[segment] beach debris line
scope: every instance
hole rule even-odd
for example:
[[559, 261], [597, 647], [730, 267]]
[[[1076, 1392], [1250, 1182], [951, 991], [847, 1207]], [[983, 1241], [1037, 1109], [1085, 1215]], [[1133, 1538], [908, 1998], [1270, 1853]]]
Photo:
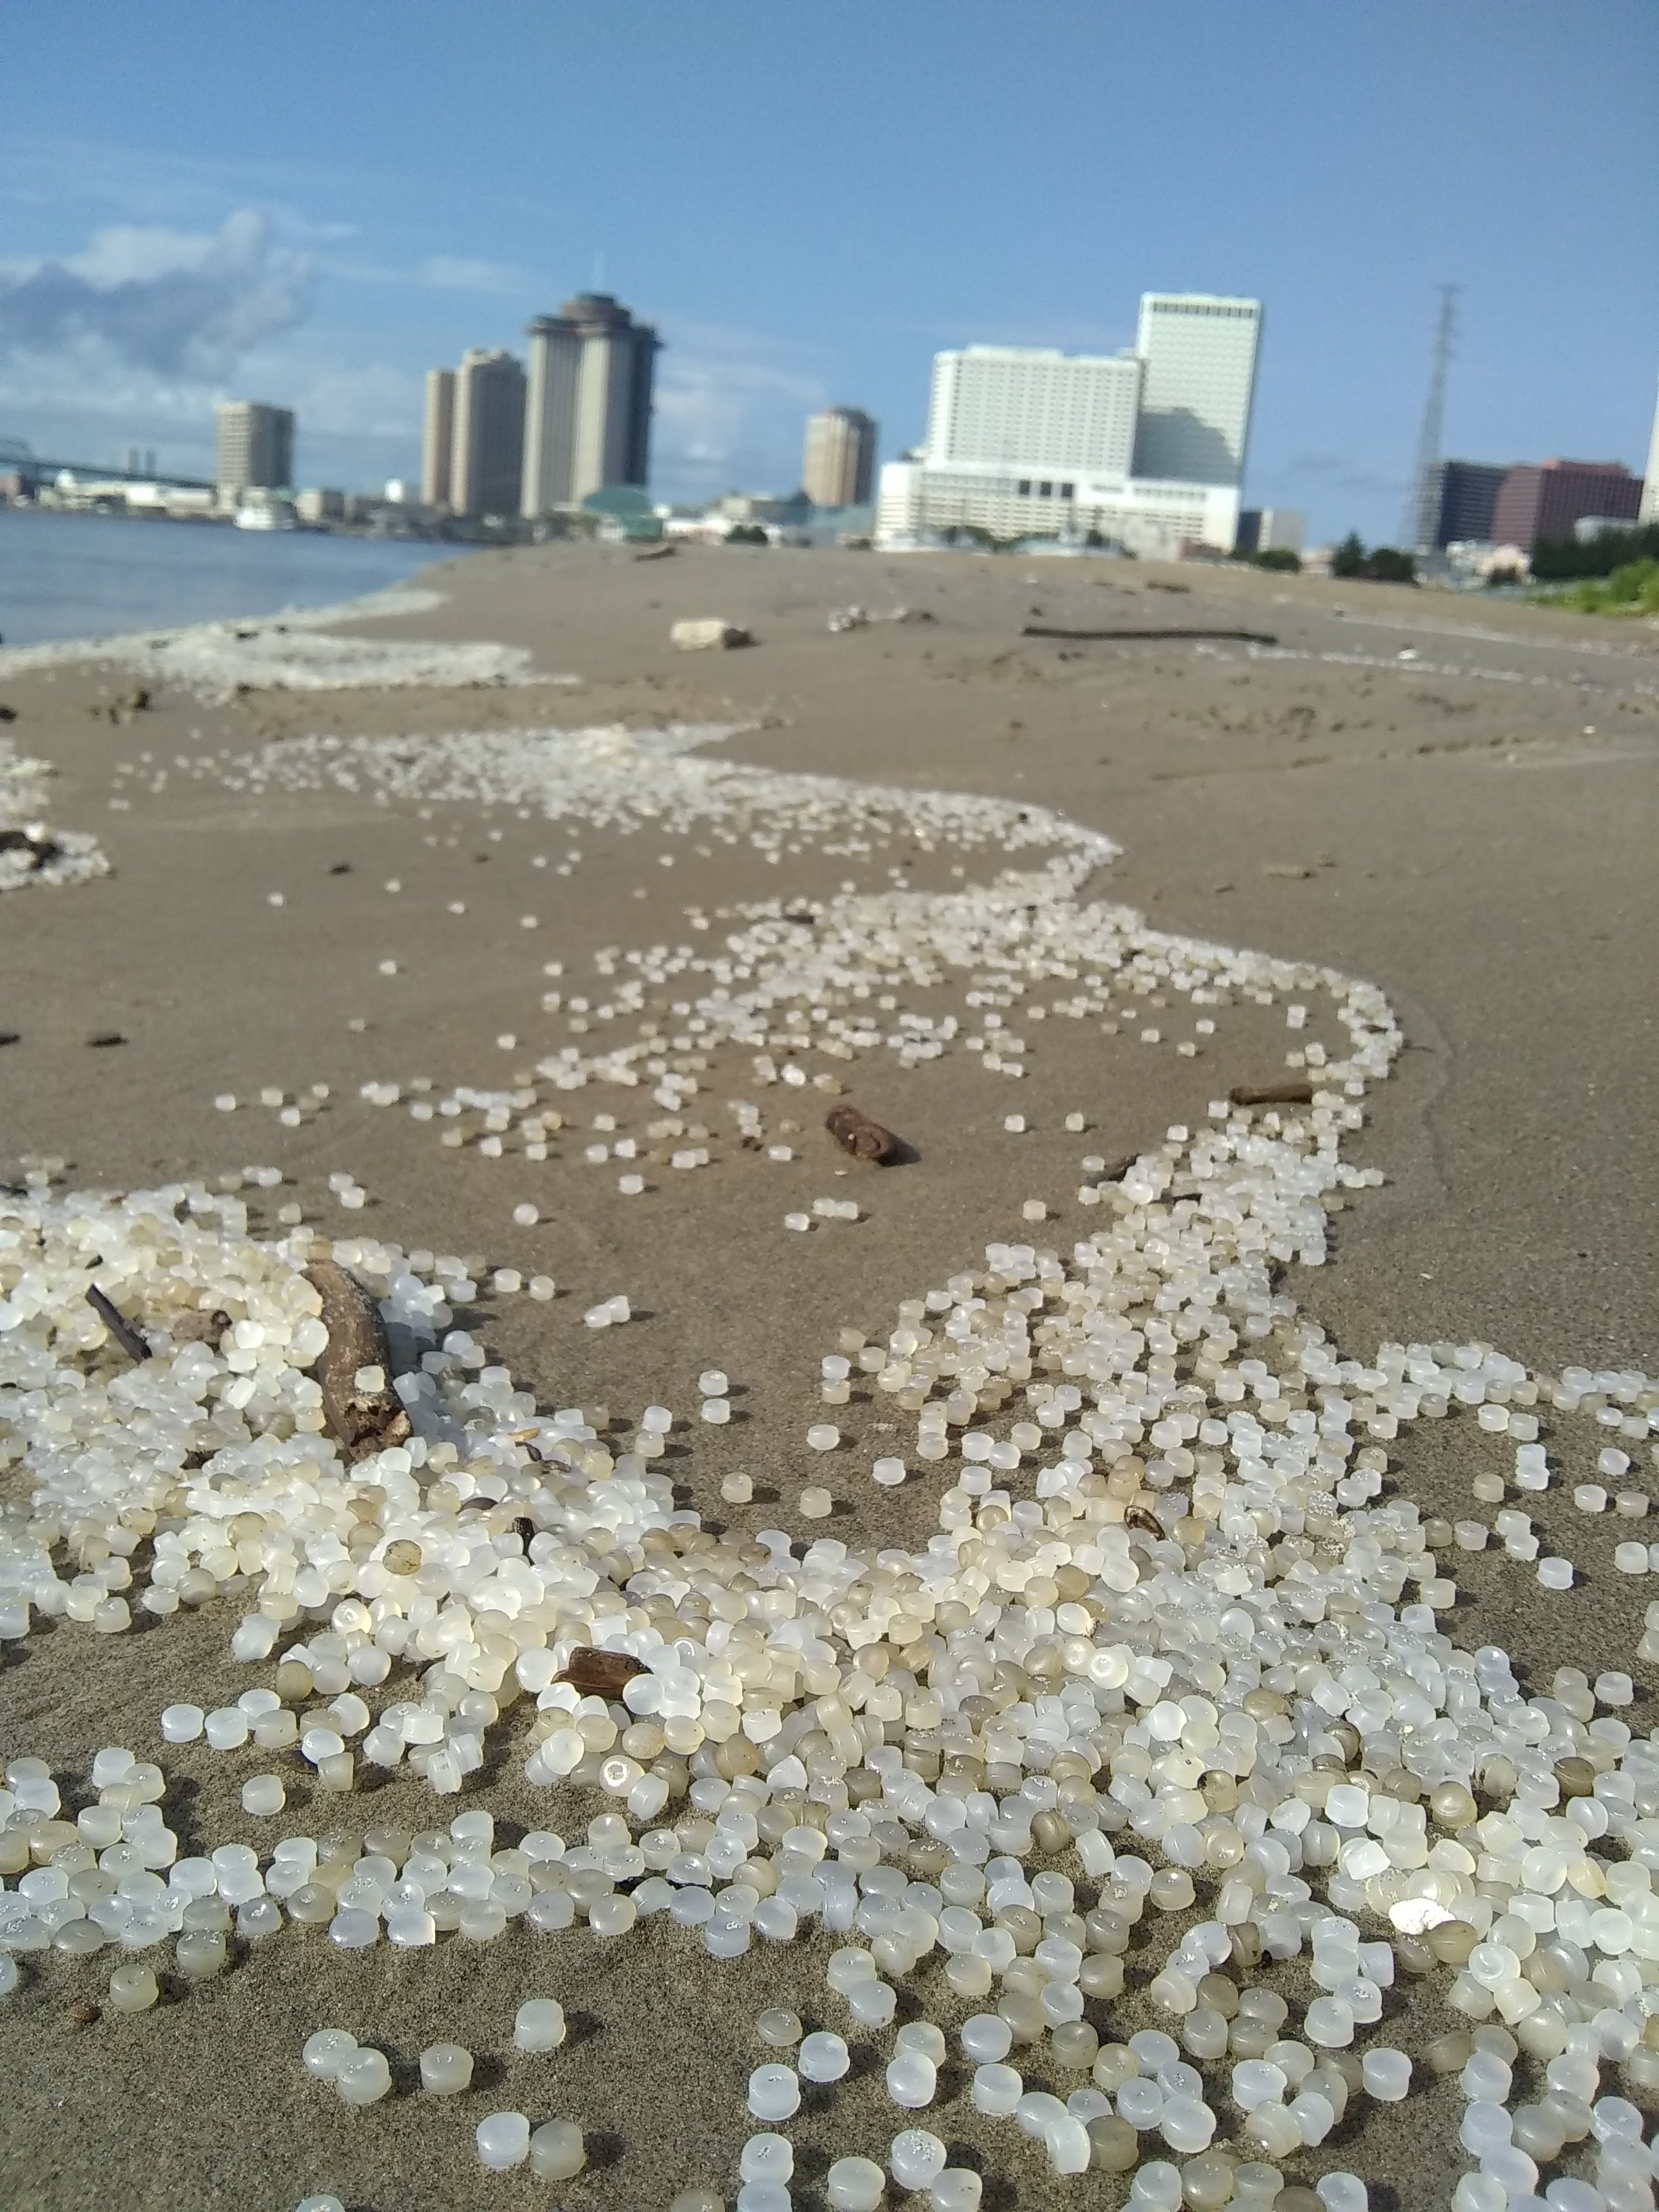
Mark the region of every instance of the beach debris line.
[[842, 1149], [853, 1156], [878, 1164], [887, 1164], [897, 1158], [902, 1149], [901, 1140], [890, 1130], [869, 1116], [852, 1102], [844, 1100], [831, 1108], [825, 1118], [825, 1127]]
[[[826, 1480], [798, 1493], [806, 1532], [714, 1533], [658, 1463], [672, 1431], [699, 1437], [697, 1406], [645, 1407], [629, 1449], [598, 1405], [545, 1413], [455, 1320], [478, 1287], [468, 1262], [359, 1234], [328, 1249], [402, 1358], [403, 1438], [361, 1458], [316, 1427], [324, 1327], [312, 1236], [261, 1242], [234, 1191], [0, 1194], [0, 1454], [21, 1508], [0, 1523], [0, 1635], [60, 1615], [104, 1634], [235, 1590], [234, 1659], [260, 1672], [234, 1705], [168, 1707], [161, 1737], [270, 1764], [328, 1796], [319, 1831], [180, 1856], [161, 1768], [116, 1745], [98, 1751], [72, 1822], [44, 1760], [8, 1759], [0, 1828], [0, 1996], [80, 1952], [151, 1952], [187, 1984], [223, 1970], [228, 1936], [335, 1951], [501, 1942], [516, 1995], [528, 1930], [622, 1941], [645, 1918], [714, 1960], [823, 1936], [827, 1997], [878, 2051], [888, 2100], [905, 2115], [955, 2099], [944, 2025], [898, 2010], [981, 2007], [955, 2029], [975, 2112], [1012, 2118], [1008, 2151], [1062, 2174], [1139, 2167], [1146, 2206], [1273, 2197], [1341, 2124], [1453, 2071], [1463, 2093], [1462, 2212], [1530, 2191], [1568, 2143], [1620, 2212], [1652, 2171], [1638, 2105], [1659, 2089], [1646, 1954], [1659, 1943], [1659, 1750], [1626, 1725], [1632, 1677], [1562, 1668], [1534, 1692], [1503, 1650], [1456, 1646], [1455, 1556], [1474, 1528], [1574, 1603], [1526, 1515], [1450, 1525], [1422, 1516], [1407, 1486], [1414, 1425], [1449, 1419], [1486, 1455], [1474, 1497], [1548, 1487], [1579, 1454], [1618, 1482], [1659, 1429], [1659, 1388], [1638, 1371], [1534, 1373], [1484, 1344], [1382, 1344], [1362, 1364], [1299, 1310], [1285, 1270], [1325, 1257], [1329, 1198], [1382, 1180], [1342, 1156], [1402, 1042], [1383, 994], [1348, 977], [1155, 933], [1126, 908], [1078, 903], [1085, 834], [1024, 832], [1058, 848], [1048, 864], [969, 891], [829, 900], [808, 933], [773, 900], [726, 948], [763, 970], [718, 1020], [793, 1089], [811, 1081], [774, 1009], [894, 967], [970, 973], [986, 1048], [1024, 978], [1084, 1019], [1131, 988], [1213, 1005], [1320, 988], [1341, 1034], [1290, 1112], [1262, 1121], [1224, 1097], [1129, 1162], [1092, 1236], [1047, 1244], [1023, 1220], [947, 1280], [902, 1300], [884, 1341], [844, 1331], [823, 1402], [845, 1407], [854, 1358], [939, 1474], [934, 1532], [876, 1547], [829, 1534], [842, 1469], [866, 1464], [860, 1412], [806, 1433]], [[337, 1825], [369, 1770], [416, 1775], [439, 1799], [477, 1796], [502, 1716], [528, 1729], [523, 1776], [574, 1832], [519, 1832], [505, 1850], [483, 1802], [418, 1835]], [[87, 1250], [151, 1311], [235, 1310], [228, 1342], [179, 1345], [138, 1420], [131, 1374], [86, 1356]], [[799, 2034], [732, 2086], [750, 2204], [786, 2190], [793, 2157], [770, 2131], [848, 2069], [845, 2038]], [[665, 787], [783, 841], [869, 824], [855, 787], [677, 775]], [[977, 2176], [947, 2179], [943, 2136], [907, 2124], [887, 2154], [896, 2182], [970, 2212]], [[1411, 2054], [1386, 2041], [1407, 1975], [1470, 2024]], [[921, 793], [910, 821], [994, 846], [1010, 818]], [[1659, 1571], [1652, 1550], [1584, 1510], [1589, 1560], [1632, 1577]], [[537, 2165], [528, 2118], [489, 2118], [490, 2163]], [[155, 2004], [152, 1969], [123, 1964], [108, 1978], [112, 2011]], [[841, 1000], [823, 1043], [887, 1048], [880, 1026]], [[586, 1654], [634, 1662], [617, 1696], [562, 1678]], [[636, 745], [604, 754], [605, 774], [656, 803]], [[1096, 2021], [1123, 1997], [1163, 2024], [1104, 2042]], [[869, 2204], [874, 2160], [847, 2159], [829, 2201]], [[1325, 2212], [1363, 2212], [1365, 2185], [1340, 2171], [1320, 2181]], [[678, 1120], [702, 1071], [670, 1066], [660, 1104]], [[468, 1096], [488, 1123], [536, 1104], [523, 1092]], [[82, 1852], [110, 1850], [122, 1878], [82, 1883]], [[1659, 1606], [1636, 1655], [1659, 1660]], [[575, 2155], [574, 2119], [544, 2155]]]
[[[208, 1402], [233, 1377], [250, 1428], [198, 1473], [264, 1525], [234, 1554], [256, 1601], [232, 1639], [240, 1661], [279, 1659], [276, 1682], [214, 1712], [170, 1707], [163, 1738], [302, 1760], [342, 1796], [363, 1766], [414, 1769], [441, 1796], [464, 1789], [508, 1675], [537, 1703], [526, 1780], [585, 1793], [586, 1840], [532, 1830], [501, 1854], [490, 1811], [473, 1803], [422, 1836], [306, 1834], [179, 1859], [161, 1769], [117, 1746], [96, 1753], [90, 1802], [58, 1841], [58, 1784], [41, 1760], [9, 1760], [0, 1830], [38, 1861], [110, 1832], [163, 1872], [85, 1899], [41, 1883], [0, 1891], [0, 1990], [65, 1954], [172, 1943], [185, 1984], [224, 1971], [227, 1932], [190, 1918], [204, 1867], [240, 1942], [323, 1929], [337, 1951], [586, 1927], [601, 1942], [662, 1915], [716, 1960], [823, 1929], [828, 1990], [863, 2037], [882, 2037], [890, 2100], [913, 2112], [939, 2100], [945, 2028], [923, 2017], [896, 2029], [899, 1984], [941, 1955], [953, 2002], [984, 2006], [958, 2029], [976, 2111], [1018, 2117], [1010, 2148], [1063, 2173], [1177, 2159], [1294, 2166], [1351, 2113], [1462, 2066], [1470, 2158], [1513, 2142], [1537, 2173], [1565, 2144], [1550, 2096], [1592, 2112], [1601, 2180], [1623, 2172], [1637, 2097], [1659, 2088], [1633, 1936], [1659, 1928], [1646, 1877], [1659, 1843], [1655, 1749], [1623, 1726], [1632, 1678], [1563, 1670], [1529, 1699], [1501, 1650], [1460, 1652], [1439, 1629], [1457, 1594], [1411, 1500], [1382, 1494], [1389, 1443], [1420, 1419], [1469, 1419], [1525, 1468], [1586, 1444], [1622, 1469], [1659, 1419], [1659, 1387], [1636, 1372], [1534, 1375], [1486, 1346], [1386, 1345], [1362, 1368], [1295, 1308], [1264, 1261], [1316, 1237], [1351, 1102], [1322, 1103], [1271, 1143], [1241, 1114], [1143, 1152], [1115, 1223], [1069, 1254], [998, 1242], [945, 1288], [902, 1302], [880, 1372], [919, 1405], [916, 1458], [952, 1463], [927, 1550], [712, 1535], [642, 1454], [614, 1455], [575, 1408], [529, 1423], [509, 1375], [481, 1388], [442, 1297], [439, 1257], [355, 1240], [338, 1248], [426, 1352], [417, 1429], [363, 1474], [290, 1430], [312, 1340], [306, 1240], [253, 1242], [236, 1200], [201, 1190], [0, 1200], [0, 1287], [30, 1286], [3, 1357], [82, 1373], [63, 1431], [22, 1427], [32, 1512], [91, 1530], [177, 1494], [172, 1435], [137, 1431], [110, 1379], [83, 1370], [70, 1319], [77, 1243], [89, 1228], [162, 1310], [210, 1288], [244, 1307], [252, 1366], [192, 1346], [174, 1384]], [[0, 1540], [0, 1630], [20, 1633], [34, 1609], [118, 1628], [127, 1606], [94, 1576], [60, 1583], [39, 1532], [21, 1522]], [[161, 1516], [143, 1607], [171, 1611], [198, 1559], [221, 1558], [222, 1521]], [[1401, 1975], [1437, 1985], [1471, 2029], [1412, 2055], [1376, 2036]], [[799, 2081], [839, 2078], [840, 2054], [816, 2042], [749, 2079], [750, 2111], [775, 2126], [797, 2108]], [[530, 1504], [554, 1540], [539, 1563], [502, 1553], [472, 1497]], [[606, 1712], [564, 1672], [635, 1615], [623, 1635], [635, 1666]], [[355, 2040], [335, 2031], [336, 2086], [371, 2103], [396, 2089]], [[1103, 2041], [1088, 2004], [1143, 1997], [1168, 2025]], [[135, 1962], [109, 1976], [111, 2009], [153, 2007], [156, 1974]], [[381, 1575], [406, 1529], [428, 1553], [417, 1584]], [[1540, 2106], [1521, 2103], [1510, 2062], [1522, 2051], [1547, 2070]], [[112, 1429], [125, 1446], [125, 1481], [112, 1489], [94, 1442]], [[409, 1634], [441, 1613], [449, 1627], [438, 1668]], [[348, 1580], [295, 1565], [295, 1547], [351, 1561]], [[1011, 1704], [981, 1694], [998, 1666], [1021, 1670]], [[1200, 1194], [1178, 1243], [1164, 1232], [1187, 1189]], [[939, 1787], [941, 1746], [977, 1789]], [[932, 2148], [906, 2142], [903, 2172], [925, 2172]], [[575, 2157], [576, 2120], [546, 2154]], [[1205, 1354], [1176, 1364], [1194, 1322]]]
[[[0, 672], [8, 675], [99, 660], [125, 668], [156, 684], [220, 702], [263, 691], [574, 684], [577, 678], [537, 673], [528, 649], [489, 642], [382, 639], [330, 634], [329, 623], [419, 612], [441, 602], [442, 594], [412, 588], [395, 589], [331, 608], [290, 611], [279, 623], [222, 623], [109, 637], [56, 641], [0, 650]], [[95, 704], [91, 712], [122, 720], [134, 712], [139, 685], [111, 707]]]
[[317, 1259], [306, 1267], [305, 1276], [320, 1300], [327, 1341], [314, 1363], [328, 1426], [354, 1461], [404, 1443], [410, 1433], [410, 1416], [389, 1383], [392, 1362], [388, 1339], [377, 1300], [334, 1259]]
[[738, 648], [753, 645], [756, 641], [750, 630], [722, 618], [684, 618], [671, 624], [670, 642], [680, 651]]

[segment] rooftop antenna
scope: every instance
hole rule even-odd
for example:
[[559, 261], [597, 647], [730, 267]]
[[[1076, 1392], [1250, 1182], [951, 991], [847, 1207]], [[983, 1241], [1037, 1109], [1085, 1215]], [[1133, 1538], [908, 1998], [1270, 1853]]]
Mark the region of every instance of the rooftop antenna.
[[1437, 525], [1437, 469], [1440, 459], [1445, 391], [1455, 330], [1455, 303], [1460, 287], [1449, 283], [1440, 287], [1440, 306], [1431, 356], [1431, 374], [1421, 424], [1415, 465], [1402, 523], [1402, 543], [1407, 549], [1426, 554], [1433, 550]]

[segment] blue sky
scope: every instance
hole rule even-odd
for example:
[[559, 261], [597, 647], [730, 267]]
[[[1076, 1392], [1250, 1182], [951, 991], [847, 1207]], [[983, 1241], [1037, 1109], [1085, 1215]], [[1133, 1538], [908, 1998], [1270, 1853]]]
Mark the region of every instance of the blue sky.
[[1591, 9], [1524, 0], [34, 0], [6, 16], [7, 129], [0, 143], [0, 434], [93, 459], [155, 445], [173, 465], [205, 465], [215, 397], [267, 397], [298, 407], [301, 479], [362, 485], [416, 466], [421, 374], [470, 344], [501, 344], [595, 276], [664, 331], [653, 474], [671, 495], [793, 485], [805, 416], [833, 398], [876, 413], [888, 458], [921, 435], [932, 352], [977, 339], [1108, 350], [1131, 341], [1142, 289], [1254, 293], [1267, 307], [1247, 496], [1309, 510], [1315, 535], [1394, 536], [1417, 434], [1438, 283], [1464, 286], [1446, 449], [1472, 458], [1644, 458], [1659, 363], [1655, 210], [1659, 207], [1659, 11], [1650, 0], [1598, 0]]

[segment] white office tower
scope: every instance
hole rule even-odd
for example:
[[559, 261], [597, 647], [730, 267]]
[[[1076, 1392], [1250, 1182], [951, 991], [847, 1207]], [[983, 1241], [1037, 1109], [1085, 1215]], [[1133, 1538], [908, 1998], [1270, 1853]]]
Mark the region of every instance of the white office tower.
[[1659, 523], [1659, 404], [1656, 404], [1650, 446], [1644, 483], [1638, 512], [1638, 521], [1643, 524]]
[[1056, 477], [1089, 473], [1127, 477], [1131, 470], [1141, 383], [1141, 364], [1135, 357], [1070, 356], [1051, 349], [974, 346], [936, 355], [925, 453], [932, 466], [1017, 467]]
[[963, 531], [1006, 541], [1032, 535], [1079, 546], [1105, 542], [1147, 557], [1176, 557], [1188, 543], [1231, 552], [1236, 540], [1261, 315], [1259, 302], [1149, 294], [1142, 301], [1139, 347], [1115, 356], [1069, 356], [1052, 349], [975, 346], [936, 356], [927, 440], [921, 458], [882, 470], [878, 538], [887, 545], [927, 543]]
[[1260, 301], [1200, 295], [1142, 295], [1136, 350], [1146, 366], [1133, 471], [1138, 478], [1238, 487], [1243, 483], [1261, 320]]

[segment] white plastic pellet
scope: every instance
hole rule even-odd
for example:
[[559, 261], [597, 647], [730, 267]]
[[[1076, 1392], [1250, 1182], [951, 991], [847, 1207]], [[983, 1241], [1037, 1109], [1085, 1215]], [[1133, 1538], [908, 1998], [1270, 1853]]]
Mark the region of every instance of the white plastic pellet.
[[528, 2118], [516, 2112], [495, 2112], [479, 2122], [476, 2130], [476, 2143], [480, 2163], [493, 2172], [507, 2172], [525, 2163], [529, 2155], [532, 2130]]
[[528, 2136], [528, 2161], [532, 2174], [539, 2180], [558, 2181], [570, 2179], [583, 2170], [587, 2158], [582, 2130], [574, 2121], [554, 2119], [539, 2125]]
[[739, 2170], [742, 2180], [787, 2183], [793, 2175], [794, 2161], [793, 2149], [787, 2138], [773, 2131], [757, 2133], [747, 2139], [739, 2155]]
[[885, 2080], [888, 2096], [894, 2104], [910, 2109], [921, 2109], [932, 2103], [937, 2089], [937, 2068], [932, 2060], [921, 2052], [910, 2049], [896, 2057], [887, 2066]]
[[243, 1811], [258, 1817], [270, 1817], [283, 1809], [286, 1802], [286, 1790], [281, 1778], [272, 1772], [252, 1777], [244, 1783], [241, 1792]]
[[919, 2191], [927, 2187], [944, 2171], [947, 2159], [946, 2146], [939, 2137], [927, 2130], [915, 2128], [902, 2130], [892, 2139], [889, 2154], [889, 2167], [895, 2181], [906, 2190]]
[[447, 2096], [460, 2094], [471, 2087], [473, 2071], [473, 2056], [462, 2046], [451, 2043], [437, 2043], [422, 2049], [419, 2062], [422, 2089], [428, 2094]]
[[528, 2052], [545, 2052], [559, 2048], [565, 2041], [568, 2030], [563, 2007], [555, 1999], [528, 1999], [520, 2005], [515, 2018], [512, 2041], [520, 2051]]
[[771, 2063], [757, 2069], [749, 2076], [747, 2107], [754, 2117], [772, 2125], [791, 2118], [799, 2108], [800, 2097], [798, 2075], [793, 2067]]
[[842, 2079], [848, 2070], [851, 2058], [846, 2041], [839, 2035], [830, 2032], [817, 2032], [805, 2037], [799, 2045], [796, 2064], [802, 2077], [813, 2082], [830, 2082]]
[[332, 2081], [337, 2079], [341, 2068], [358, 2050], [357, 2039], [346, 2030], [325, 2027], [314, 2033], [306, 2040], [301, 2055], [306, 2069], [318, 2080]]
[[830, 2167], [825, 2180], [827, 2201], [833, 2212], [878, 2212], [885, 2190], [887, 2177], [883, 2168], [867, 2157], [850, 2156], [836, 2160]]
[[383, 2052], [372, 2047], [361, 2047], [343, 2059], [334, 2078], [337, 2091], [342, 2100], [355, 2106], [379, 2102], [389, 2094], [392, 2083], [389, 2063]]

